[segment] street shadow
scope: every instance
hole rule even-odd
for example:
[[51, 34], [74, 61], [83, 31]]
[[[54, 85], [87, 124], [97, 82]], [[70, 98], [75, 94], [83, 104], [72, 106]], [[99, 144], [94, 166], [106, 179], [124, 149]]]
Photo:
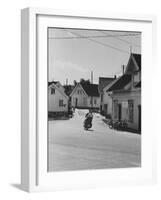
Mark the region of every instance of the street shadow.
[[87, 129], [89, 130], [85, 130], [91, 132], [95, 130], [92, 129]]

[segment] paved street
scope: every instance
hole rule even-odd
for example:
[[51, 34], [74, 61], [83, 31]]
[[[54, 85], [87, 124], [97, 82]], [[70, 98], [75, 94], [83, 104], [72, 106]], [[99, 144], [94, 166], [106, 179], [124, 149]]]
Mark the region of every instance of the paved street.
[[49, 121], [49, 171], [81, 170], [86, 169], [94, 169], [113, 168], [136, 167], [141, 167], [141, 136], [136, 134], [125, 132], [118, 131], [109, 129], [107, 125], [102, 121], [102, 117], [98, 114], [94, 114], [93, 125], [91, 131], [85, 131], [83, 128], [83, 123], [85, 114], [85, 110], [76, 110], [75, 114], [73, 118], [68, 120], [61, 120]]

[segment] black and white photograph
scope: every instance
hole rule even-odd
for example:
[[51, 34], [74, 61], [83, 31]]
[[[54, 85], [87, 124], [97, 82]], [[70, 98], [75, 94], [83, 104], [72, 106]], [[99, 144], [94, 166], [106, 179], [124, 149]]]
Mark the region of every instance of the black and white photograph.
[[123, 168], [135, 168], [141, 167], [141, 85], [141, 32], [118, 30], [104, 30], [65, 28], [49, 27], [47, 36], [48, 62], [48, 142], [47, 146], [48, 150], [48, 159], [47, 164], [48, 172], [83, 170], [110, 169]]

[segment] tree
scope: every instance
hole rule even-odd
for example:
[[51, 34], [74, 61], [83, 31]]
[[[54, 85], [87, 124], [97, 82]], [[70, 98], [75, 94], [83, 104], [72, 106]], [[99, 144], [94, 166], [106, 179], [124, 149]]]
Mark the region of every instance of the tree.
[[78, 85], [77, 84], [77, 81], [75, 79], [73, 82], [74, 86]]
[[90, 84], [90, 80], [88, 80], [90, 79], [86, 80], [82, 78], [80, 80], [81, 85], [82, 84]]

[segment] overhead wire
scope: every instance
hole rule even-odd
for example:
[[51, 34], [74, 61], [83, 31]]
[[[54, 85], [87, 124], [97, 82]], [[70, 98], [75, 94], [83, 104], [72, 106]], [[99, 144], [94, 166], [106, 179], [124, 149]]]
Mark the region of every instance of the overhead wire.
[[113, 38], [117, 37], [132, 36], [136, 36], [140, 34], [123, 34], [125, 35], [121, 34], [119, 35], [115, 35], [111, 34], [113, 35], [103, 35], [89, 36], [84, 36], [70, 37], [72, 36], [68, 37], [49, 37], [49, 39], [56, 39], [57, 40], [62, 39], [60, 40], [65, 39], [79, 39], [94, 38], [102, 38], [113, 37]]
[[[128, 54], [129, 54], [129, 52], [125, 50], [118, 48], [108, 44], [95, 40], [91, 38], [85, 38], [88, 40], [103, 46], [114, 49], [115, 50]], [[73, 34], [74, 35], [81, 37], [83, 36], [77, 33], [73, 32], [72, 32], [66, 29], [63, 29], [66, 31]]]
[[[63, 30], [72, 34], [76, 36], [64, 37], [50, 37], [47, 39], [86, 39], [93, 42], [106, 47], [111, 48], [115, 50], [119, 51], [123, 53], [129, 54], [129, 51], [126, 51], [126, 50], [115, 47], [106, 43], [101, 42], [93, 39], [94, 38], [99, 38], [112, 37], [123, 42], [127, 43], [128, 44], [132, 44], [128, 41], [117, 37], [128, 36], [136, 36], [141, 34], [139, 33], [131, 34], [127, 33], [129, 34], [122, 34], [118, 35], [117, 33], [117, 35], [111, 34], [112, 35], [108, 34], [108, 36], [104, 31], [100, 31], [105, 34], [107, 35], [102, 36], [104, 35], [88, 36], [84, 36], [78, 33], [73, 32], [68, 30], [69, 29], [63, 29]], [[117, 76], [121, 74], [122, 70], [120, 70], [115, 73], [110, 74], [109, 76], [112, 76], [117, 75]], [[133, 45], [140, 47], [140, 45], [134, 44]]]
[[[133, 45], [132, 43], [124, 39], [118, 37], [121, 37], [121, 35], [116, 35], [112, 37], [117, 40], [118, 40], [131, 45], [131, 43], [133, 46], [140, 47], [140, 45], [136, 44], [133, 43]], [[104, 31], [100, 31], [107, 36], [108, 36], [107, 33], [104, 32]], [[137, 34], [137, 35], [141, 35], [139, 34]], [[136, 37], [136, 33], [135, 35]], [[130, 34], [129, 36], [131, 36]]]

